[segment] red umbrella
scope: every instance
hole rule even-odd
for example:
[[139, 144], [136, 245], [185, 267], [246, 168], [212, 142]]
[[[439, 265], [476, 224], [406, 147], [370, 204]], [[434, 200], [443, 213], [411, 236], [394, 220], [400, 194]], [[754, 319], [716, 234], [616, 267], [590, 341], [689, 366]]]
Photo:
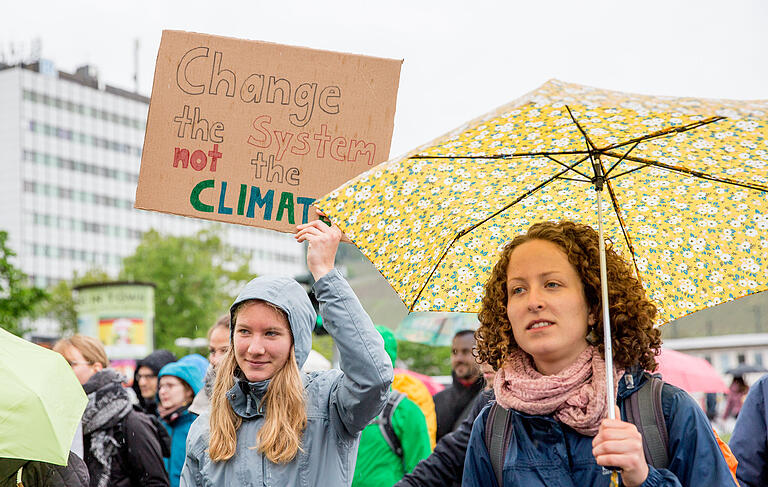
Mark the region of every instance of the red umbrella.
[[670, 349], [662, 349], [661, 354], [655, 358], [659, 366], [657, 370], [661, 374], [664, 381], [681, 388], [690, 393], [696, 392], [715, 393], [728, 393], [728, 388], [720, 375], [707, 360]]

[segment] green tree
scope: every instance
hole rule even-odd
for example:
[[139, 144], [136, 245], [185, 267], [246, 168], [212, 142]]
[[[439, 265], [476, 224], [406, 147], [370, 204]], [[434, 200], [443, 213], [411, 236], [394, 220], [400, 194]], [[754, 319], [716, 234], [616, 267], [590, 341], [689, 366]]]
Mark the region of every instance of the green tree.
[[398, 358], [408, 365], [408, 369], [427, 375], [451, 375], [451, 346], [434, 346], [404, 341], [398, 341]]
[[249, 267], [250, 253], [239, 251], [225, 244], [217, 234], [215, 228], [200, 231], [193, 236], [164, 236], [154, 230], [147, 232], [133, 255], [124, 258], [120, 279], [155, 283], [155, 317], [154, 330], [156, 347], [182, 352], [172, 344], [177, 337], [203, 337], [214, 320], [228, 309], [237, 290], [252, 277]]
[[73, 289], [78, 285], [110, 281], [113, 279], [102, 269], [94, 268], [87, 271], [82, 275], [75, 272], [71, 280], [62, 280], [47, 290], [48, 294], [47, 298], [40, 308], [42, 314], [59, 322], [62, 334], [66, 333], [75, 332], [77, 328], [77, 316], [73, 294]]
[[19, 335], [27, 331], [22, 324], [23, 318], [31, 318], [37, 315], [37, 305], [47, 297], [45, 291], [39, 288], [28, 285], [26, 275], [12, 264], [11, 257], [16, 255], [7, 245], [8, 233], [0, 230], [0, 326], [14, 334]]

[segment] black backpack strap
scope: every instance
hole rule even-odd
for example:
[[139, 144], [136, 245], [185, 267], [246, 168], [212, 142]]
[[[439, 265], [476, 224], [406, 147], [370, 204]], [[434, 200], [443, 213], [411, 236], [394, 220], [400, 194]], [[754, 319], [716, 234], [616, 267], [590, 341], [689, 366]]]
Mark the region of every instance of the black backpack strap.
[[392, 418], [394, 411], [402, 400], [406, 397], [405, 394], [392, 390], [389, 394], [387, 402], [382, 412], [379, 417], [375, 422], [379, 424], [379, 429], [385, 441], [393, 452], [401, 458], [403, 457], [403, 451], [401, 443], [393, 428], [392, 422]]
[[456, 431], [459, 427], [469, 415], [469, 414], [474, 407], [475, 401], [479, 394], [472, 397], [463, 408], [459, 415], [456, 418], [452, 427], [451, 431]]
[[[127, 414], [114, 426], [113, 435], [118, 444], [118, 458], [123, 470], [128, 476], [132, 485], [141, 485], [140, 479], [135, 477], [136, 470], [133, 465], [128, 450], [128, 446], [126, 442], [127, 434], [126, 430]], [[135, 410], [128, 413], [129, 414], [136, 414]]]
[[161, 456], [164, 458], [170, 458], [171, 438], [165, 427], [156, 416], [147, 414], [147, 417], [151, 423], [161, 448]]
[[484, 440], [495, 476], [499, 487], [503, 487], [503, 466], [512, 433], [511, 420], [511, 414], [509, 410], [499, 406], [495, 401], [491, 406], [486, 420]]
[[669, 463], [668, 452], [668, 434], [666, 422], [663, 413], [661, 397], [664, 383], [658, 376], [649, 376], [643, 385], [625, 401], [625, 411], [629, 422], [635, 424], [641, 434], [646, 461], [655, 468], [667, 468]]

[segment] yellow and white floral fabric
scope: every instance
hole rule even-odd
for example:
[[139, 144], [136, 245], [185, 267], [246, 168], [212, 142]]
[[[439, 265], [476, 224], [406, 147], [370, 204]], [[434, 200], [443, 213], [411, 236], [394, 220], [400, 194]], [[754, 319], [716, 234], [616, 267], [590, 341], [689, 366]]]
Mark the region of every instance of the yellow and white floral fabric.
[[[649, 296], [659, 308], [659, 323], [768, 288], [768, 101], [704, 100], [636, 95], [597, 89], [553, 80], [533, 92], [402, 157], [386, 162], [350, 181], [316, 203], [370, 259], [412, 311], [478, 311], [487, 278], [502, 246], [537, 221], [569, 219], [597, 227], [596, 194], [591, 179], [594, 173], [578, 123], [590, 139], [610, 180], [603, 192], [604, 230], [619, 252], [632, 262]], [[664, 134], [635, 144], [637, 138], [656, 133]]]

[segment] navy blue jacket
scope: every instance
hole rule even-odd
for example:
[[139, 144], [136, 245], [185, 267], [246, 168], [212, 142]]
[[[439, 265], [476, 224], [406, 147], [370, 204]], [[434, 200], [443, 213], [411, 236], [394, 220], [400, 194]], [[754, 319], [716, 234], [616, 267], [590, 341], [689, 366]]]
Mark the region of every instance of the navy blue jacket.
[[738, 480], [742, 487], [764, 486], [768, 484], [768, 432], [767, 428], [768, 416], [768, 374], [758, 380], [751, 388], [740, 411], [729, 445], [738, 462], [736, 474]]
[[[512, 410], [513, 434], [504, 463], [503, 486], [553, 487], [610, 486], [610, 477], [603, 474], [592, 453], [592, 437], [583, 435], [549, 416], [529, 415]], [[687, 392], [665, 383], [662, 392], [662, 407], [669, 434], [669, 469], [656, 469], [649, 466], [649, 474], [642, 486], [735, 486], [734, 482], [705, 414]], [[487, 406], [474, 423], [468, 447], [463, 478], [463, 487], [498, 486], [484, 441], [485, 426], [489, 408]], [[624, 401], [647, 379], [639, 369], [631, 373], [633, 380], [626, 381], [628, 373], [619, 381], [618, 402], [622, 419], [626, 420]], [[635, 387], [629, 388], [628, 383], [633, 383]]]

